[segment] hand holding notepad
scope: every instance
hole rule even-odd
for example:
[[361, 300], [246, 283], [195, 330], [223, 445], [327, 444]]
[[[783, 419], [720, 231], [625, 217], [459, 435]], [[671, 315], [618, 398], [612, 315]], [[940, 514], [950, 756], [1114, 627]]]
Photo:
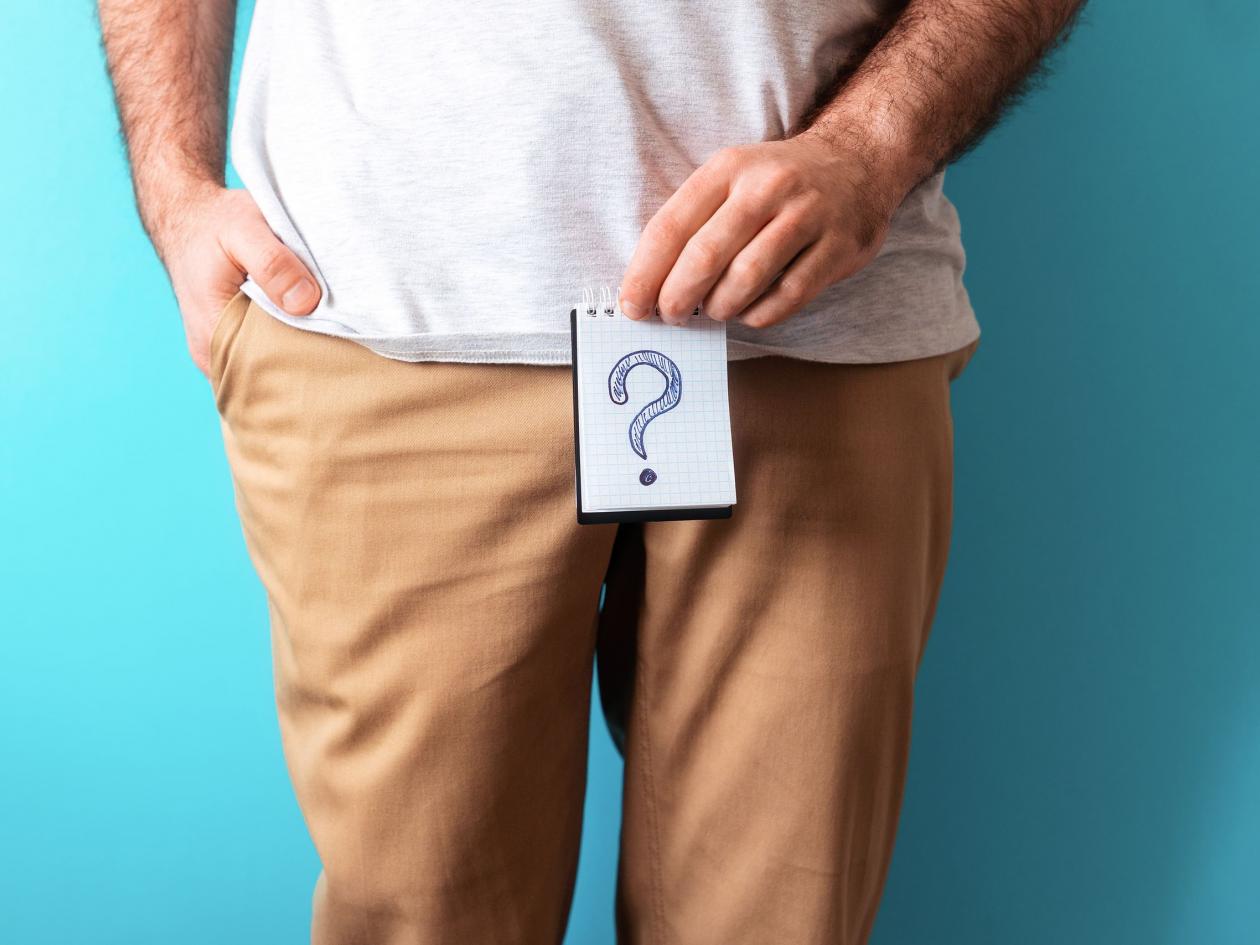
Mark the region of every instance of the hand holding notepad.
[[736, 500], [728, 399], [725, 325], [695, 312], [685, 326], [668, 326], [656, 316], [637, 322], [620, 312], [609, 289], [597, 304], [592, 291], [571, 314], [578, 522], [591, 523], [728, 517]]

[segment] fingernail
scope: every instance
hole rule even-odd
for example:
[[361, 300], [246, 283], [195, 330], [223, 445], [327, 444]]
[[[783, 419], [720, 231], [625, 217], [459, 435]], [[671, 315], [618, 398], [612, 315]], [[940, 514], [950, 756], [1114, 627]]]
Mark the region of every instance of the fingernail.
[[619, 302], [622, 311], [632, 319], [642, 319], [647, 313], [642, 307], [631, 301], [623, 298]]
[[317, 290], [313, 283], [308, 280], [302, 279], [283, 294], [281, 301], [282, 307], [289, 311], [304, 311], [314, 304], [317, 294]]

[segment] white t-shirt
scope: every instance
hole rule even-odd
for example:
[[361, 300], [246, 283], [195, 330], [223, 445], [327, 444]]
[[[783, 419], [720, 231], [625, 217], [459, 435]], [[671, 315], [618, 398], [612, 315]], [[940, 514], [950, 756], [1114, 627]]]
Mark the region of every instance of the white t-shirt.
[[[242, 287], [263, 309], [291, 325], [355, 340], [386, 356], [407, 360], [569, 363], [568, 315], [587, 287], [617, 286], [646, 222], [691, 172], [721, 147], [784, 137], [833, 75], [854, 41], [889, 3], [847, 0], [258, 0], [246, 48], [231, 135], [232, 163], [276, 234], [311, 268], [324, 293], [310, 317], [289, 317], [250, 279]], [[958, 218], [937, 174], [914, 190], [899, 209], [880, 257], [857, 275], [830, 288], [789, 321], [763, 331], [729, 323], [729, 358], [776, 354], [832, 362], [881, 362], [929, 356], [963, 347], [979, 333], [961, 278], [964, 265]]]

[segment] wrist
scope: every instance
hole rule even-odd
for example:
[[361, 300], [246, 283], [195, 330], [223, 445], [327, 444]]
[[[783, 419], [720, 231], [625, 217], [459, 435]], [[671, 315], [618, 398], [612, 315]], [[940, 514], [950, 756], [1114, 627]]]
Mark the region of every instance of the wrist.
[[143, 225], [150, 238], [159, 257], [165, 263], [169, 255], [177, 251], [186, 239], [187, 224], [200, 208], [207, 205], [225, 191], [224, 184], [207, 175], [185, 174], [175, 175], [165, 174], [145, 181], [137, 180], [137, 201]]
[[899, 206], [909, 192], [935, 170], [935, 163], [919, 144], [915, 135], [906, 127], [892, 104], [861, 103], [838, 100], [807, 128], [800, 132], [797, 137], [817, 142], [834, 153], [857, 161], [864, 171], [866, 186], [875, 189], [892, 210]]

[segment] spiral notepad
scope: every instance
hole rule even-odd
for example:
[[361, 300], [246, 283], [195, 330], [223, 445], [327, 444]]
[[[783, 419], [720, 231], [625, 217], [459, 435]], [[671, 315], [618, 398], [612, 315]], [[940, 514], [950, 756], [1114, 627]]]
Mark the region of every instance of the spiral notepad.
[[571, 311], [577, 516], [582, 524], [729, 517], [736, 499], [728, 398], [725, 324], [706, 318], [697, 308], [685, 326], [669, 326], [656, 315], [638, 322], [621, 313], [613, 290], [604, 287], [597, 298], [593, 290], [586, 290], [582, 303]]

